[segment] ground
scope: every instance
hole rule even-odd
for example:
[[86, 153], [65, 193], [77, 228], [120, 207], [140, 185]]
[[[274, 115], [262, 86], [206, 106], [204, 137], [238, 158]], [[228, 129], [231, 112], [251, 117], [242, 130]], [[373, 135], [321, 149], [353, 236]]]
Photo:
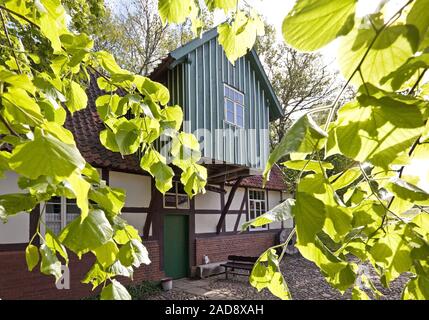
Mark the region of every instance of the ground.
[[[173, 282], [173, 290], [153, 295], [148, 299], [157, 300], [185, 300], [206, 299], [249, 300], [267, 300], [278, 299], [266, 290], [258, 293], [249, 283], [247, 277], [241, 276], [236, 276], [232, 279], [226, 280], [224, 274], [200, 280], [181, 279]], [[315, 265], [298, 255], [293, 256], [288, 256], [281, 266], [293, 298], [297, 300], [343, 300], [350, 299], [350, 293], [346, 292], [343, 296], [337, 291], [331, 288], [326, 282]], [[400, 299], [402, 290], [406, 281], [406, 277], [401, 277], [392, 283], [390, 289], [386, 290], [376, 283], [377, 288], [385, 295], [382, 299], [387, 299], [391, 300]]]

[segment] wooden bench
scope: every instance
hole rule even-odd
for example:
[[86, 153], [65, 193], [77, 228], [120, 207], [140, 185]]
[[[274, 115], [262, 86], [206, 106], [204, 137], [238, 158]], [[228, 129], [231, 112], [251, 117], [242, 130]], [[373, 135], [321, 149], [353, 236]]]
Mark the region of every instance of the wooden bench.
[[[225, 271], [226, 279], [228, 279], [228, 274], [247, 276], [250, 275], [251, 272], [253, 268], [254, 263], [256, 262], [258, 258], [257, 257], [237, 256], [230, 255], [229, 257], [228, 255], [228, 262], [220, 265], [225, 268]], [[242, 270], [247, 272], [246, 274], [235, 272], [235, 270]]]

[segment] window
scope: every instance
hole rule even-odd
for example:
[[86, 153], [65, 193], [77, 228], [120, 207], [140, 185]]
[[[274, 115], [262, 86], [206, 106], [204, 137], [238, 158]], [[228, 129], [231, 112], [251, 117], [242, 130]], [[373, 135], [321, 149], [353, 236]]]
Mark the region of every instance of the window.
[[243, 128], [244, 126], [244, 94], [224, 84], [225, 108], [225, 120], [230, 123]]
[[[250, 189], [249, 192], [249, 219], [251, 220], [256, 218], [260, 216], [265, 213], [267, 208], [266, 203], [266, 192], [263, 190], [256, 190]], [[252, 227], [250, 228], [252, 229], [267, 229], [267, 225], [258, 228]]]
[[58, 235], [63, 228], [80, 215], [80, 210], [77, 205], [75, 199], [67, 199], [64, 197], [54, 197], [45, 203], [44, 219], [46, 227], [51, 230], [54, 234]]
[[173, 182], [173, 188], [168, 191], [164, 196], [164, 208], [185, 209], [190, 209], [189, 198], [184, 189], [184, 187], [181, 183], [177, 182]]

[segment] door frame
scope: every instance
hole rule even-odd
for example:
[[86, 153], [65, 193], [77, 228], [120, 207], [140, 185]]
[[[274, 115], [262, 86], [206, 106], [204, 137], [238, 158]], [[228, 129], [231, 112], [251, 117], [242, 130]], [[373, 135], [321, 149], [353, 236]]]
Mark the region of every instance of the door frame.
[[172, 209], [163, 207], [163, 195], [157, 190], [153, 183], [152, 188], [152, 197], [154, 197], [156, 192], [157, 203], [154, 207], [155, 212], [154, 213], [152, 223], [152, 237], [158, 241], [159, 247], [160, 271], [164, 271], [164, 227], [165, 215], [171, 214], [174, 215], [184, 215], [188, 216], [188, 262], [188, 276], [190, 276], [192, 272], [192, 267], [196, 265], [195, 240], [195, 197], [190, 200], [190, 209]]

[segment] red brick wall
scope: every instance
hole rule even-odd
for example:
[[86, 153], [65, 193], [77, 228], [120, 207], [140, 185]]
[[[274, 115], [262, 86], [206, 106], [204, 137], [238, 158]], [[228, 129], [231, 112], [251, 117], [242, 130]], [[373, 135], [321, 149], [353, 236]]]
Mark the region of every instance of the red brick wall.
[[196, 264], [198, 265], [203, 263], [203, 256], [207, 254], [211, 262], [218, 262], [227, 260], [228, 255], [254, 256], [258, 256], [271, 246], [275, 245], [277, 231], [274, 232], [253, 233], [232, 235], [205, 237], [196, 238]]
[[[98, 291], [92, 292], [91, 290], [92, 286], [80, 282], [92, 265], [94, 258], [89, 256], [84, 258], [80, 261], [74, 256], [70, 258], [70, 290], [58, 290], [54, 283], [54, 278], [51, 276], [42, 275], [38, 269], [31, 272], [28, 271], [25, 260], [25, 255], [23, 251], [12, 251], [10, 252], [0, 252], [0, 299], [78, 299], [93, 295]], [[145, 241], [144, 243], [149, 252], [149, 256], [152, 262], [149, 266], [144, 266], [134, 271], [134, 284], [144, 280], [158, 280], [164, 276], [162, 271], [160, 271], [160, 249], [157, 241]], [[123, 284], [130, 283], [129, 279], [119, 279]]]

